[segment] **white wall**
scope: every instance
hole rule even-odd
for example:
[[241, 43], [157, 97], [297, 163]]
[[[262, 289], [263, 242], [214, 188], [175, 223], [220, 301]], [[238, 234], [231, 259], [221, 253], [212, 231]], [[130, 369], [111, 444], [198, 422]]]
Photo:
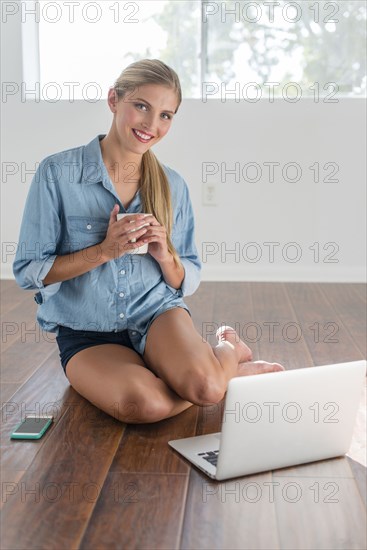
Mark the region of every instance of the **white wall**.
[[[365, 276], [365, 237], [366, 233], [365, 188], [365, 101], [361, 99], [341, 99], [335, 104], [316, 103], [310, 99], [289, 103], [281, 99], [271, 103], [266, 99], [254, 103], [215, 99], [204, 102], [192, 99], [184, 100], [168, 136], [154, 149], [161, 161], [173, 167], [184, 176], [189, 186], [196, 217], [196, 239], [203, 261], [203, 280], [363, 281]], [[87, 143], [98, 134], [108, 132], [112, 116], [104, 100], [95, 104], [80, 101], [51, 103], [30, 101], [22, 102], [19, 94], [2, 103], [2, 161], [3, 173], [1, 189], [2, 278], [11, 278], [12, 249], [17, 241], [24, 203], [33, 174], [23, 175], [21, 167], [31, 170], [45, 156], [61, 150]], [[202, 201], [202, 163], [224, 163], [232, 169], [237, 161], [243, 169], [245, 163], [256, 162], [262, 169], [262, 177], [258, 182], [234, 181], [234, 176], [219, 173], [207, 180], [216, 184], [218, 206], [203, 206]], [[14, 17], [2, 29], [2, 81], [20, 83], [22, 79], [20, 27]], [[289, 162], [297, 162], [303, 171], [300, 181], [293, 183], [285, 181], [280, 170]], [[337, 184], [322, 181], [330, 171], [322, 169], [327, 162], [338, 163]], [[270, 183], [265, 162], [278, 162], [275, 181]], [[5, 163], [15, 163], [20, 171], [4, 180]], [[314, 173], [308, 168], [316, 162], [320, 162], [320, 183], [314, 182]], [[274, 262], [270, 257], [270, 248], [274, 246]], [[297, 253], [302, 255], [298, 261], [291, 262]], [[319, 261], [315, 258], [317, 246], [319, 250]], [[293, 177], [294, 172], [289, 168], [288, 176]], [[237, 248], [235, 255], [227, 253]], [[259, 255], [259, 261], [249, 261]]]

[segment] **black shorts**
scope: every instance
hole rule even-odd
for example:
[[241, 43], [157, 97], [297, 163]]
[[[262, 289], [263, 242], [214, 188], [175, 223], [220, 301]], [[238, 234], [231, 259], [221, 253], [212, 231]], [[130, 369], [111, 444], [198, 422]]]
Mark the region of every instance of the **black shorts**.
[[61, 364], [66, 375], [66, 366], [71, 357], [81, 350], [98, 345], [105, 344], [119, 344], [134, 350], [128, 331], [126, 330], [118, 332], [106, 332], [90, 331], [76, 330], [60, 325], [58, 326], [59, 332], [56, 338], [60, 353]]

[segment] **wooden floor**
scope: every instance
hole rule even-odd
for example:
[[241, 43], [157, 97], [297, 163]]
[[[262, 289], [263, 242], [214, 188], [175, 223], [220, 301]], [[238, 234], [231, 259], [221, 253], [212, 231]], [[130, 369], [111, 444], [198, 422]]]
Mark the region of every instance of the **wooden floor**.
[[[206, 408], [192, 407], [177, 417], [151, 425], [127, 426], [101, 412], [76, 393], [69, 385], [60, 366], [54, 335], [42, 334], [35, 321], [36, 305], [31, 292], [18, 289], [13, 281], [3, 281], [1, 291], [2, 313], [1, 391], [2, 411], [2, 549], [196, 549], [366, 549], [366, 490], [365, 411], [362, 398], [351, 449], [348, 456], [219, 483], [210, 480], [168, 447], [167, 440], [219, 431], [221, 406]], [[197, 293], [188, 299], [197, 329], [212, 343], [216, 327], [222, 323], [235, 325], [253, 349], [255, 358], [281, 362], [288, 370], [366, 358], [366, 287], [356, 284], [246, 283], [202, 283]], [[10, 441], [9, 434], [24, 414], [32, 411], [55, 414], [55, 424], [40, 441]]]

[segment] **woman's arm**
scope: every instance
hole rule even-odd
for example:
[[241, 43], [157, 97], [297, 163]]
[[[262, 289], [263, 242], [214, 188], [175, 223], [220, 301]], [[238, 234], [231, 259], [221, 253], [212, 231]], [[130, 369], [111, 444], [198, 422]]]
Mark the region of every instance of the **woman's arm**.
[[[111, 212], [106, 237], [102, 242], [70, 254], [61, 256], [57, 256], [50, 270], [44, 279], [42, 284], [47, 285], [71, 279], [84, 274], [109, 261], [125, 254], [140, 246], [142, 243], [130, 243], [131, 236], [130, 231], [144, 219], [144, 214], [135, 214], [128, 216], [121, 220], [117, 221], [117, 213], [119, 209], [119, 205], [115, 205]], [[144, 227], [135, 231], [134, 235], [137, 239], [148, 230]]]
[[162, 271], [163, 276], [167, 284], [176, 289], [180, 289], [185, 276], [185, 271], [181, 263], [178, 267], [174, 262], [172, 254], [164, 261], [160, 261], [159, 264]]
[[[73, 278], [88, 272], [95, 268], [136, 248], [139, 244], [129, 242], [128, 230], [133, 229], [135, 224], [140, 225], [144, 215], [133, 215], [117, 221], [118, 204], [116, 204], [110, 214], [110, 220], [105, 239], [101, 242], [87, 248], [65, 255], [57, 255], [58, 242], [62, 239], [60, 218], [62, 217], [61, 206], [62, 202], [59, 198], [57, 178], [48, 177], [47, 167], [49, 158], [41, 162], [32, 181], [24, 210], [16, 256], [13, 265], [13, 271], [18, 285], [26, 289], [38, 289], [41, 294], [43, 303], [58, 291], [62, 282]], [[137, 238], [143, 235], [147, 229], [144, 228], [136, 231]]]
[[82, 275], [103, 264], [107, 261], [102, 253], [101, 244], [97, 244], [85, 249], [66, 255], [58, 255], [55, 260], [50, 270], [47, 274], [43, 281], [44, 286], [68, 280], [78, 276]]
[[60, 284], [49, 285], [45, 290], [43, 283], [44, 278], [50, 270], [56, 258], [56, 251], [60, 237], [61, 228], [59, 191], [57, 179], [52, 171], [52, 155], [41, 161], [32, 180], [26, 201], [22, 219], [17, 250], [13, 264], [13, 271], [17, 284], [23, 289], [38, 289], [43, 303], [59, 291]]

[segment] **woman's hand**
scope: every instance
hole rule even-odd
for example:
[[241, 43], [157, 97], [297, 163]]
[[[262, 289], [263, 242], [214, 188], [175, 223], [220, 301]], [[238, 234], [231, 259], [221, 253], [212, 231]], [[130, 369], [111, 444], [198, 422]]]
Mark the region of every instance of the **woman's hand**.
[[165, 227], [161, 225], [153, 215], [150, 214], [145, 216], [144, 221], [150, 224], [150, 226], [146, 228], [147, 230], [145, 234], [139, 239], [140, 246], [144, 243], [148, 243], [148, 252], [158, 263], [168, 261], [172, 256], [168, 250], [167, 243], [167, 232]]
[[[100, 244], [102, 255], [107, 261], [123, 256], [123, 255], [132, 251], [142, 245], [142, 241], [138, 239], [147, 233], [147, 227], [142, 227], [141, 229], [135, 230], [135, 228], [143, 226], [141, 224], [150, 222], [149, 217], [143, 214], [133, 214], [124, 217], [120, 220], [117, 220], [117, 215], [119, 210], [119, 206], [117, 203], [111, 212], [106, 237]], [[132, 238], [136, 239], [136, 242], [130, 242]]]

